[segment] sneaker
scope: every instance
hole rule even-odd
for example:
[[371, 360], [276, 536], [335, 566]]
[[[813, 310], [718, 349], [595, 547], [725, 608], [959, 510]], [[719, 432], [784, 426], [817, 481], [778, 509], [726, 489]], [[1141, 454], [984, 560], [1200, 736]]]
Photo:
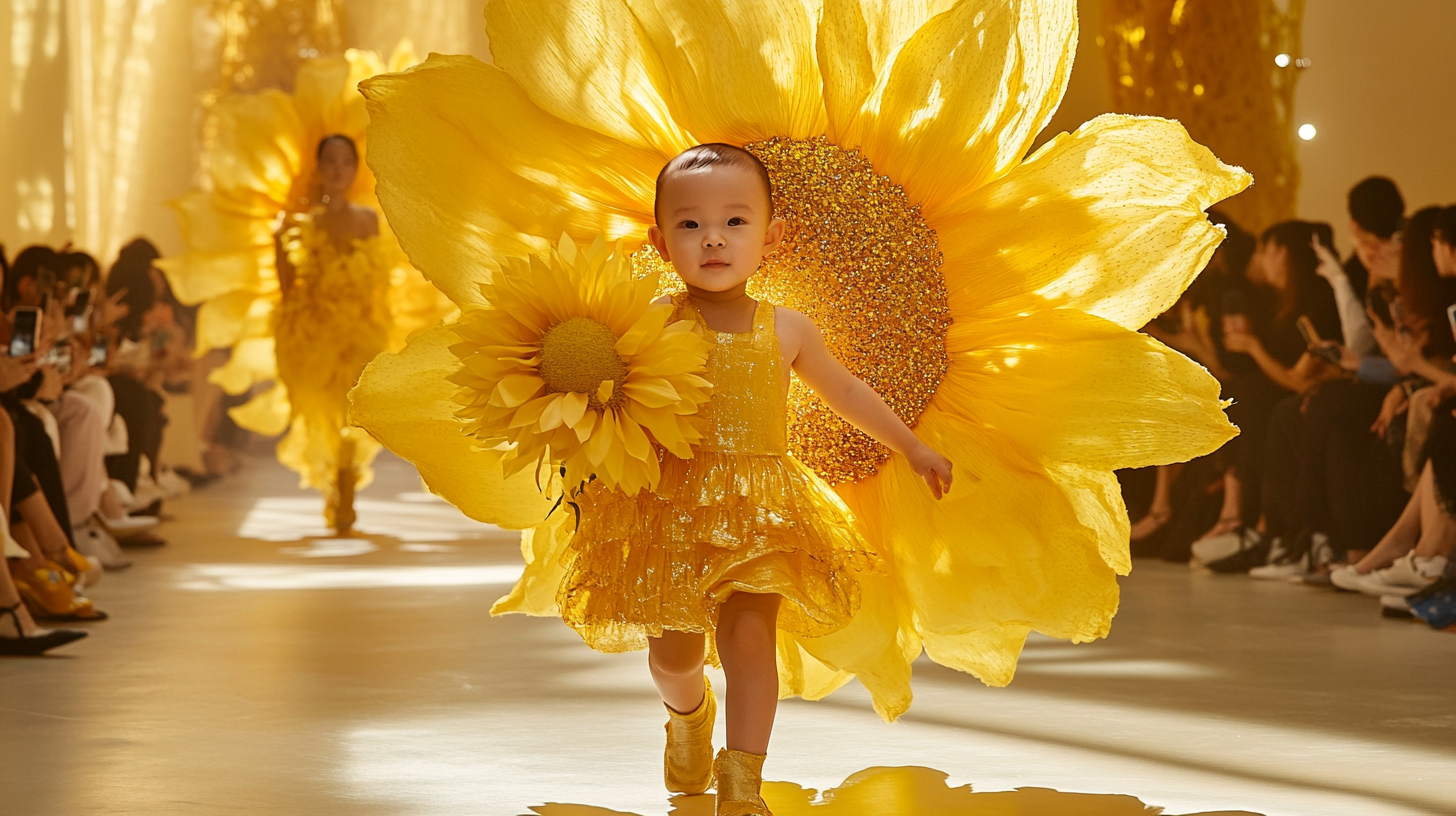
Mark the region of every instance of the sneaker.
[[1403, 619], [1412, 619], [1416, 617], [1405, 597], [1398, 595], [1385, 595], [1380, 597], [1381, 615], [1386, 618]]
[[77, 549], [85, 556], [97, 559], [104, 568], [110, 570], [120, 570], [132, 566], [133, 562], [123, 553], [115, 539], [93, 519], [81, 525], [76, 526], [73, 531]]
[[1303, 576], [1308, 571], [1309, 563], [1309, 558], [1307, 554], [1295, 561], [1276, 562], [1253, 568], [1248, 571], [1249, 577], [1258, 580], [1273, 580], [1288, 581], [1292, 578]]
[[1340, 591], [1359, 592], [1359, 580], [1366, 577], [1356, 571], [1353, 565], [1343, 564], [1332, 568], [1329, 573], [1330, 584]]
[[1266, 564], [1269, 560], [1269, 554], [1273, 548], [1279, 546], [1280, 542], [1278, 538], [1267, 538], [1255, 530], [1246, 528], [1240, 536], [1239, 549], [1232, 554], [1222, 559], [1206, 563], [1207, 568], [1214, 572], [1223, 574], [1246, 573], [1253, 568]]
[[1243, 538], [1243, 533], [1235, 532], [1210, 537], [1198, 540], [1192, 543], [1190, 556], [1190, 567], [1196, 567], [1203, 566], [1226, 558], [1239, 552]]
[[1442, 576], [1448, 563], [1445, 556], [1418, 557], [1412, 552], [1394, 562], [1391, 566], [1363, 575], [1356, 574], [1349, 581], [1355, 591], [1376, 596], [1393, 595], [1406, 595], [1429, 586]]

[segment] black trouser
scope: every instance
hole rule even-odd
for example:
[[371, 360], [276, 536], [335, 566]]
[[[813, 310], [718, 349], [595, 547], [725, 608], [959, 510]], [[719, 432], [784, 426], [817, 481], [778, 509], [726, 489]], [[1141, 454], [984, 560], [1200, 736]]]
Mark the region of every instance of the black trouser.
[[1291, 394], [1259, 372], [1237, 376], [1224, 384], [1224, 396], [1234, 401], [1227, 410], [1228, 417], [1240, 430], [1240, 434], [1228, 443], [1220, 452], [1224, 462], [1233, 469], [1242, 486], [1240, 514], [1244, 525], [1253, 526], [1261, 515], [1265, 466], [1268, 461], [1267, 441], [1276, 406]]
[[[52, 441], [46, 430], [44, 422], [20, 404], [7, 405], [16, 429], [16, 481], [12, 492], [13, 510], [19, 502], [35, 491], [33, 487], [27, 489], [22, 486], [22, 469], [28, 470], [44, 496], [48, 505], [70, 544], [75, 546], [64, 485]], [[26, 481], [32, 481], [27, 475]]]
[[1318, 526], [1307, 521], [1307, 526], [1326, 531], [1337, 561], [1342, 561], [1350, 550], [1370, 550], [1397, 520], [1408, 498], [1403, 485], [1403, 470], [1399, 455], [1370, 429], [1378, 415], [1388, 387], [1344, 380], [1325, 383], [1311, 398], [1306, 414], [1312, 438], [1313, 455], [1323, 454], [1322, 494], [1318, 484], [1309, 489], [1317, 491], [1303, 503], [1318, 503], [1322, 514], [1311, 519], [1328, 521]]
[[164, 398], [135, 378], [121, 374], [113, 374], [108, 378], [115, 395], [115, 411], [125, 422], [128, 435], [128, 449], [126, 453], [106, 456], [106, 465], [109, 476], [123, 482], [131, 491], [136, 489], [142, 455], [155, 467], [160, 452], [163, 431], [166, 421], [163, 412]]

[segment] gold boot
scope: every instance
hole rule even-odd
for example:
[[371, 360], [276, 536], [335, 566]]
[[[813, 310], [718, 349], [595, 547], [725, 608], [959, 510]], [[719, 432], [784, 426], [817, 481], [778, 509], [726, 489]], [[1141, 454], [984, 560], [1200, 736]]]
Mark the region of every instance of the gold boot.
[[713, 764], [713, 772], [717, 783], [716, 816], [772, 816], [760, 794], [762, 783], [762, 767], [766, 756], [725, 749], [719, 752]]
[[711, 743], [716, 715], [716, 700], [709, 680], [704, 676], [704, 699], [696, 711], [686, 714], [679, 714], [668, 706], [669, 720], [666, 725], [667, 739], [665, 754], [664, 776], [667, 789], [672, 793], [701, 794], [711, 788], [713, 755]]

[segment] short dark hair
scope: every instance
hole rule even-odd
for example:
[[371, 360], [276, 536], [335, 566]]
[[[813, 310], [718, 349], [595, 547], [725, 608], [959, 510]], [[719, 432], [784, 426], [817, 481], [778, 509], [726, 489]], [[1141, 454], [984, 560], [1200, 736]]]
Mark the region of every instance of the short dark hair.
[[23, 249], [14, 259], [5, 277], [3, 305], [7, 311], [18, 303], [20, 296], [20, 283], [27, 278], [39, 278], [43, 269], [55, 274], [59, 272], [59, 256], [50, 246], [32, 245]]
[[749, 170], [757, 175], [763, 183], [770, 210], [773, 205], [773, 185], [767, 168], [759, 158], [745, 149], [724, 143], [707, 143], [697, 145], [682, 152], [668, 162], [659, 173], [656, 179], [654, 201], [654, 216], [658, 218], [657, 203], [661, 197], [665, 178], [672, 174], [719, 166], [736, 167]]
[[355, 141], [348, 136], [340, 133], [335, 133], [323, 137], [318, 144], [316, 150], [316, 161], [321, 161], [323, 151], [328, 143], [332, 141], [340, 141], [346, 144], [349, 148], [356, 162], [359, 160], [359, 153]]
[[1393, 234], [1401, 229], [1404, 219], [1405, 203], [1396, 185], [1390, 178], [1374, 176], [1363, 180], [1349, 190], [1348, 205], [1350, 216], [1360, 228], [1383, 239], [1389, 239]]
[[121, 249], [115, 262], [107, 275], [105, 289], [109, 296], [125, 288], [126, 292], [122, 302], [130, 308], [127, 316], [118, 321], [117, 327], [123, 336], [135, 340], [141, 336], [144, 315], [156, 303], [157, 293], [150, 272], [153, 263], [161, 257], [160, 253], [152, 243], [144, 238], [136, 238]]
[[1456, 204], [1442, 208], [1436, 219], [1434, 237], [1449, 246], [1456, 247]]

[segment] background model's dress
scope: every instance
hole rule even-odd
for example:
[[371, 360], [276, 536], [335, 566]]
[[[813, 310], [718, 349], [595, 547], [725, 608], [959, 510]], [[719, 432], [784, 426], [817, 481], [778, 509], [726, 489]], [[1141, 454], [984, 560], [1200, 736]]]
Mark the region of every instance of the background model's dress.
[[715, 390], [701, 410], [707, 437], [688, 461], [663, 453], [659, 486], [632, 496], [591, 483], [579, 498], [580, 522], [567, 551], [559, 601], [563, 617], [593, 647], [607, 652], [639, 649], [664, 630], [708, 633], [711, 647], [719, 605], [736, 591], [783, 596], [778, 628], [802, 637], [820, 636], [841, 629], [859, 608], [860, 588], [855, 574], [873, 569], [875, 560], [844, 503], [822, 480], [788, 454], [786, 398], [788, 377], [775, 332], [775, 306], [760, 300], [749, 333], [721, 333], [708, 329], [691, 303], [679, 295], [679, 317], [695, 320], [713, 343], [706, 374]]
[[327, 500], [326, 514], [331, 525], [351, 520], [352, 489], [368, 482], [369, 466], [380, 447], [366, 432], [348, 426], [348, 393], [369, 361], [388, 348], [392, 323], [388, 298], [391, 274], [397, 263], [386, 242], [377, 236], [340, 243], [306, 217], [283, 235], [283, 245], [295, 273], [275, 313], [276, 363], [279, 380], [287, 387], [291, 408], [290, 430], [278, 447], [280, 461], [301, 474], [304, 485], [323, 491]]

